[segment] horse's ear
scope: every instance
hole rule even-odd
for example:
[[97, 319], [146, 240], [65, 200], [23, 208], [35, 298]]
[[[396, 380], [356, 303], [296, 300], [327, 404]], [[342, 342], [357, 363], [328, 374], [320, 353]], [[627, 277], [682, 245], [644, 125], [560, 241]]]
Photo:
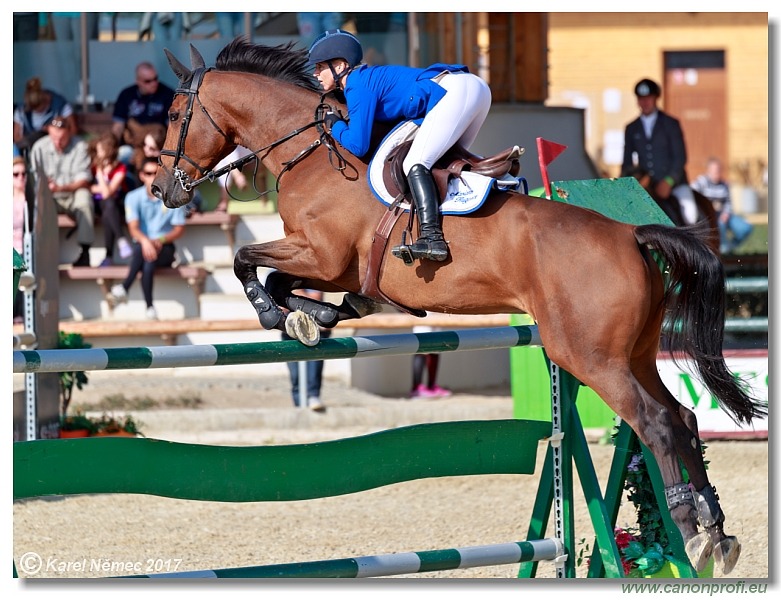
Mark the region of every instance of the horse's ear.
[[164, 52], [172, 69], [180, 82], [188, 81], [192, 76], [192, 71], [181, 63], [167, 48], [164, 48]]
[[198, 50], [190, 43], [190, 54], [191, 66], [193, 70], [205, 67], [205, 62], [202, 56]]

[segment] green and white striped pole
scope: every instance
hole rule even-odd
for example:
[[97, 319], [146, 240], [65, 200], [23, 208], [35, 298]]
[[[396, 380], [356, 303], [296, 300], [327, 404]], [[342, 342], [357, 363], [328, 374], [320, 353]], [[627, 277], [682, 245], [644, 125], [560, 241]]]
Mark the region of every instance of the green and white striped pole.
[[438, 550], [367, 556], [358, 558], [340, 559], [262, 566], [219, 569], [131, 576], [132, 578], [349, 578], [384, 577], [407, 574], [546, 560], [555, 560], [563, 551], [561, 543], [555, 539], [536, 540]]
[[523, 325], [480, 329], [322, 339], [317, 346], [309, 347], [294, 340], [282, 341], [206, 345], [76, 349], [64, 350], [18, 350], [13, 353], [13, 373], [110, 370], [210, 366], [270, 363], [347, 358], [401, 355], [420, 353], [440, 353], [461, 350], [476, 350], [530, 346], [542, 346], [536, 326]]

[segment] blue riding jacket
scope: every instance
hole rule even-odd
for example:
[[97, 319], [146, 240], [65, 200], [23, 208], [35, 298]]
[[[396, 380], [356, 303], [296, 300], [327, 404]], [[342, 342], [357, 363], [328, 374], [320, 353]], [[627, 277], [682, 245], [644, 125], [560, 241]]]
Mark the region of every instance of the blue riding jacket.
[[468, 68], [463, 65], [437, 63], [424, 69], [404, 66], [371, 66], [363, 65], [355, 69], [349, 74], [344, 91], [350, 123], [339, 121], [334, 123], [331, 133], [342, 146], [359, 158], [365, 155], [369, 149], [372, 130], [374, 122], [396, 122], [419, 119], [425, 116], [439, 101], [446, 94], [446, 90], [431, 80], [444, 71], [457, 72], [468, 72]]

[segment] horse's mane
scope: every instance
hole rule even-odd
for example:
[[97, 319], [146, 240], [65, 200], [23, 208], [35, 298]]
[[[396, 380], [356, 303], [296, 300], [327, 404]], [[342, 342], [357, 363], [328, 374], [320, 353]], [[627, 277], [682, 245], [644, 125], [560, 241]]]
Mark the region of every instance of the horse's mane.
[[255, 73], [291, 83], [312, 91], [321, 91], [319, 83], [307, 69], [308, 57], [307, 51], [293, 48], [295, 42], [290, 42], [276, 46], [268, 46], [249, 42], [244, 36], [239, 36], [222, 49], [219, 53], [216, 60], [216, 69], [224, 71], [234, 71]]

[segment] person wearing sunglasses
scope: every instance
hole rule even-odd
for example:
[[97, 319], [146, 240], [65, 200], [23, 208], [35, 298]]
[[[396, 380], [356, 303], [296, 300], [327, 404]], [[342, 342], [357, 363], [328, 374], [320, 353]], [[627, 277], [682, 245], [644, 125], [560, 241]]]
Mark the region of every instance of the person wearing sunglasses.
[[186, 213], [183, 207], [172, 209], [165, 207], [162, 201], [151, 193], [151, 187], [158, 170], [157, 158], [145, 158], [139, 173], [142, 182], [142, 186], [131, 191], [125, 196], [125, 215], [129, 232], [133, 239], [132, 250], [128, 274], [124, 282], [113, 286], [106, 298], [112, 307], [127, 302], [127, 294], [140, 271], [143, 296], [147, 307], [145, 316], [149, 319], [157, 319], [158, 315], [153, 303], [153, 294], [154, 274], [156, 269], [170, 267], [175, 259], [175, 247], [173, 242], [184, 234], [186, 218]]
[[154, 123], [159, 123], [166, 127], [168, 123], [168, 112], [174, 97], [174, 90], [160, 81], [154, 65], [147, 61], [137, 64], [135, 72], [135, 83], [123, 89], [119, 94], [115, 103], [112, 118], [112, 131], [119, 141], [132, 147], [134, 143], [126, 134], [129, 124], [133, 122], [138, 125], [146, 125]]

